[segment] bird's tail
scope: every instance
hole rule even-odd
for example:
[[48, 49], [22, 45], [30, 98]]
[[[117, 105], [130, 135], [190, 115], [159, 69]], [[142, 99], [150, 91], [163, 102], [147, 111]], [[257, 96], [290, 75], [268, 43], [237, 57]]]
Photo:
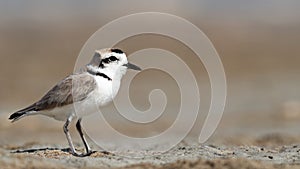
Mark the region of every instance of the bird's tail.
[[9, 120], [13, 120], [10, 122], [14, 122], [22, 118], [23, 117], [27, 116], [28, 115], [34, 114], [33, 112], [37, 111], [34, 109], [36, 109], [34, 104], [28, 107], [18, 111], [10, 115]]

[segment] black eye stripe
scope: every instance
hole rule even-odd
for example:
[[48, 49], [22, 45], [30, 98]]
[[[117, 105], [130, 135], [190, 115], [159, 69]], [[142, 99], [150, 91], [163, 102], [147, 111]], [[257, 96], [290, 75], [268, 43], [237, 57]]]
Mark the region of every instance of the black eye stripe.
[[102, 59], [101, 62], [104, 63], [108, 63], [109, 62], [108, 58], [104, 58], [106, 59]]
[[114, 56], [111, 56], [107, 58], [101, 60], [101, 62], [106, 63], [113, 62], [114, 61], [118, 61], [119, 59]]

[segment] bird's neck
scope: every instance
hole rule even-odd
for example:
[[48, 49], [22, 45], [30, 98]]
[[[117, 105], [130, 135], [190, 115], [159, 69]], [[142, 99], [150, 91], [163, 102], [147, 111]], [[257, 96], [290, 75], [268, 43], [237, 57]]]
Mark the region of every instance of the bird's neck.
[[[113, 70], [106, 68], [97, 68], [89, 66], [87, 68], [87, 72], [93, 75], [99, 76], [106, 79], [110, 81], [120, 81], [123, 75], [125, 74], [124, 71], [120, 70]], [[125, 71], [126, 73], [126, 70]]]

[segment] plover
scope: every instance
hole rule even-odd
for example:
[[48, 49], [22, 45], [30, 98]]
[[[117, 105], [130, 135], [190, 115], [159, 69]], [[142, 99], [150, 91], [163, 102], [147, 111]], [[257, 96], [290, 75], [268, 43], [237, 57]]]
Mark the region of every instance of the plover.
[[[126, 54], [122, 50], [113, 48], [108, 48], [106, 49], [96, 50], [92, 60], [85, 67], [83, 71], [69, 75], [64, 79], [58, 83], [39, 100], [31, 105], [12, 114], [9, 118], [13, 122], [14, 122], [26, 116], [34, 115], [38, 114], [48, 116], [60, 121], [64, 121], [63, 129], [70, 147], [70, 153], [76, 156], [89, 156], [92, 152], [84, 136], [81, 124], [82, 117], [97, 111], [92, 107], [99, 106], [103, 106], [111, 102], [116, 95], [119, 89], [122, 76], [126, 73], [127, 69], [142, 70], [137, 66], [128, 62]], [[70, 122], [75, 119], [77, 119], [76, 127], [85, 147], [86, 152], [81, 154], [76, 151], [71, 138], [69, 131], [68, 132]], [[80, 109], [80, 112], [75, 112], [74, 105]]]

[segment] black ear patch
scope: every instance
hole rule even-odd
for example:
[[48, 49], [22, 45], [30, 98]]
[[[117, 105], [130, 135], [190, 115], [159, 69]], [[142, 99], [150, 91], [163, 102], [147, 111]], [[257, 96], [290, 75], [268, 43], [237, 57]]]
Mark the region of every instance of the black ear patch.
[[120, 54], [123, 54], [124, 52], [122, 50], [118, 49], [114, 48], [116, 49], [111, 49], [111, 53], [112, 52]]

